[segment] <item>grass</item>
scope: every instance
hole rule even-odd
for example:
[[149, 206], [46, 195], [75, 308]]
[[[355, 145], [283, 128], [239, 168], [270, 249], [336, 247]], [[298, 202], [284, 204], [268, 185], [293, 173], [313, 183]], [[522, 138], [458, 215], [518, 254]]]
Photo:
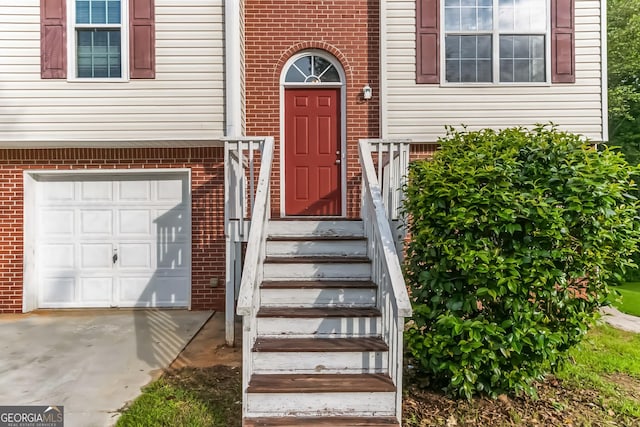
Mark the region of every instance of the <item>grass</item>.
[[[640, 426], [640, 334], [627, 333], [605, 325], [592, 329], [580, 347], [572, 351], [568, 362], [562, 371], [538, 384], [538, 398], [500, 396], [497, 400], [479, 397], [470, 402], [451, 399], [436, 391], [426, 391], [406, 383], [403, 413], [403, 427], [466, 426]], [[144, 389], [143, 394], [125, 409], [116, 426], [220, 426], [239, 427], [241, 423], [241, 369], [223, 366], [197, 369], [185, 368], [163, 377]]]
[[591, 331], [586, 340], [570, 353], [574, 363], [568, 363], [557, 377], [576, 387], [589, 387], [601, 392], [601, 404], [609, 410], [621, 415], [635, 420], [636, 425], [640, 425], [640, 335], [623, 331], [607, 326], [601, 326]]
[[621, 311], [628, 314], [636, 316], [640, 316], [640, 282], [628, 282], [623, 285], [615, 287], [616, 290], [619, 291], [622, 296], [621, 302], [616, 303], [616, 307]]
[[184, 426], [201, 427], [205, 426], [240, 427], [242, 407], [241, 386], [241, 369], [222, 366], [214, 366], [207, 368], [185, 368], [171, 374], [167, 374], [143, 389], [143, 394], [124, 410], [116, 425], [117, 427], [168, 426], [174, 427]]

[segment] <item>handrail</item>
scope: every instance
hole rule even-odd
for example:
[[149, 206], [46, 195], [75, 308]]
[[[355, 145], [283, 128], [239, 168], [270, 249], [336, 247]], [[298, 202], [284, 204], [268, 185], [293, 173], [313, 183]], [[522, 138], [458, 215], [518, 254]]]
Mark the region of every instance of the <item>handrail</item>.
[[[395, 171], [390, 170], [386, 177], [390, 191], [386, 207], [378, 177], [375, 170], [372, 155], [373, 147], [370, 141], [361, 140], [359, 144], [360, 161], [362, 169], [362, 194], [361, 215], [363, 220], [365, 236], [368, 242], [368, 253], [372, 267], [371, 278], [378, 288], [376, 305], [381, 312], [381, 334], [389, 348], [387, 365], [388, 373], [396, 387], [395, 398], [396, 419], [401, 420], [402, 415], [403, 337], [404, 329], [404, 319], [412, 315], [412, 309], [401, 268], [398, 253], [391, 230], [390, 222], [394, 220], [386, 216], [394, 213], [393, 204], [394, 190], [400, 198], [399, 180], [392, 179]], [[378, 147], [378, 158], [379, 172], [382, 177], [383, 163], [382, 148], [385, 144], [389, 154], [389, 165], [394, 163], [393, 153], [398, 147], [399, 156], [397, 160], [399, 164], [395, 173], [403, 179], [407, 171], [400, 168], [403, 162], [401, 152], [404, 147], [408, 158], [408, 147], [403, 144], [387, 143], [379, 142]]]
[[[363, 180], [363, 201], [369, 202], [374, 210], [375, 218], [373, 218], [373, 230], [383, 245], [382, 249], [385, 263], [387, 268], [398, 311], [398, 316], [404, 317], [408, 317], [412, 315], [412, 309], [401, 268], [392, 233], [389, 224], [385, 207], [382, 201], [381, 189], [371, 156], [371, 151], [368, 140], [361, 140], [359, 146]], [[365, 217], [365, 211], [361, 214]]]
[[266, 137], [264, 143], [260, 170], [252, 215], [252, 222], [249, 235], [236, 311], [240, 315], [250, 315], [253, 307], [254, 295], [257, 291], [257, 278], [261, 261], [261, 256], [264, 256], [264, 246], [266, 238], [266, 229], [270, 213], [269, 199], [270, 187], [270, 178], [274, 153], [274, 137]]
[[225, 198], [224, 221], [226, 263], [225, 272], [225, 338], [228, 345], [235, 345], [235, 302], [239, 290], [242, 271], [242, 242], [246, 242], [248, 233], [255, 204], [255, 179], [258, 156], [265, 148], [266, 137], [232, 137], [224, 139], [225, 146], [224, 155], [224, 184]]

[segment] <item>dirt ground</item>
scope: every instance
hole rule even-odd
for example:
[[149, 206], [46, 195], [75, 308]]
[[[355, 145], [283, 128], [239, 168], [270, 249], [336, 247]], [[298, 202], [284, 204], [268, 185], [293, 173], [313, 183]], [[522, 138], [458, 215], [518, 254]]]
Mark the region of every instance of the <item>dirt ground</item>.
[[241, 324], [236, 321], [236, 345], [231, 347], [226, 344], [225, 339], [225, 334], [224, 313], [217, 311], [208, 321], [169, 367], [169, 371], [175, 371], [185, 367], [194, 368], [203, 368], [220, 365], [239, 368], [242, 364], [242, 359]]

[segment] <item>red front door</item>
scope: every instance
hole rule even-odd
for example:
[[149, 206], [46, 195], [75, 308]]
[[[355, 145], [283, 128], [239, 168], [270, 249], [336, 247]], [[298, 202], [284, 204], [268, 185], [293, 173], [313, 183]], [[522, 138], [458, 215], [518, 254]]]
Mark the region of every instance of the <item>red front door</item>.
[[303, 89], [285, 89], [285, 215], [341, 216], [341, 193], [340, 140], [341, 131], [340, 120], [340, 89], [307, 88]]

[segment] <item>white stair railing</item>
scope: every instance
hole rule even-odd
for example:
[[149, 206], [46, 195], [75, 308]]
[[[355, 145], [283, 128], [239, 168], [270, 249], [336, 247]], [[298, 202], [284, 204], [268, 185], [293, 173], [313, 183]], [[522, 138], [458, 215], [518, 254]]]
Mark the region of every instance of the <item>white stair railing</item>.
[[[364, 224], [365, 235], [368, 241], [368, 254], [372, 264], [372, 280], [378, 287], [378, 298], [377, 305], [382, 315], [382, 335], [389, 348], [388, 371], [396, 386], [396, 416], [401, 421], [402, 407], [403, 338], [404, 326], [404, 319], [412, 315], [412, 310], [400, 264], [399, 257], [390, 223], [392, 215], [400, 213], [399, 206], [392, 203], [396, 192], [392, 187], [387, 191], [389, 196], [385, 206], [383, 192], [377, 176], [382, 176], [384, 151], [383, 147], [386, 143], [389, 156], [389, 164], [394, 164], [394, 152], [404, 152], [402, 147], [393, 147], [394, 144], [409, 145], [405, 142], [393, 142], [385, 143], [381, 141], [361, 140], [359, 144], [360, 163], [362, 170], [362, 194], [361, 214]], [[402, 164], [398, 159], [396, 174], [388, 177], [390, 185], [401, 183], [407, 169], [399, 169]], [[377, 175], [371, 152], [378, 152], [379, 175]], [[408, 165], [408, 145], [406, 151]], [[402, 187], [394, 187], [398, 190]]]
[[403, 194], [402, 190], [406, 182], [409, 159], [410, 144], [408, 140], [363, 139], [367, 149], [375, 158], [378, 181], [381, 187], [381, 195], [387, 217], [390, 225], [397, 251], [402, 259], [403, 255], [404, 240], [406, 236], [404, 225], [403, 208]]
[[[263, 172], [270, 176], [274, 142], [272, 137], [244, 137], [225, 140], [224, 163], [225, 207], [225, 215], [224, 219], [226, 248], [226, 298], [225, 305], [226, 341], [228, 345], [233, 345], [235, 341], [235, 303], [239, 296], [241, 288], [242, 267], [242, 243], [248, 241], [252, 222], [257, 219], [258, 207], [262, 206], [262, 212], [268, 214], [270, 209], [263, 203], [268, 203], [268, 188], [266, 202], [257, 199], [264, 194], [258, 194], [262, 180]], [[259, 172], [260, 176], [257, 185], [255, 178]], [[266, 178], [267, 188], [270, 180]]]
[[270, 217], [270, 179], [274, 154], [274, 141], [272, 136], [264, 139], [261, 155], [261, 159], [259, 175], [255, 190], [255, 198], [250, 198], [253, 200], [251, 212], [251, 225], [248, 232], [247, 245], [241, 276], [241, 280], [236, 309], [237, 314], [243, 316], [243, 418], [247, 412], [245, 395], [252, 370], [251, 350], [257, 335], [257, 322], [256, 315], [260, 305], [260, 297], [259, 286], [263, 278], [263, 271], [262, 266], [265, 258], [268, 221]]

